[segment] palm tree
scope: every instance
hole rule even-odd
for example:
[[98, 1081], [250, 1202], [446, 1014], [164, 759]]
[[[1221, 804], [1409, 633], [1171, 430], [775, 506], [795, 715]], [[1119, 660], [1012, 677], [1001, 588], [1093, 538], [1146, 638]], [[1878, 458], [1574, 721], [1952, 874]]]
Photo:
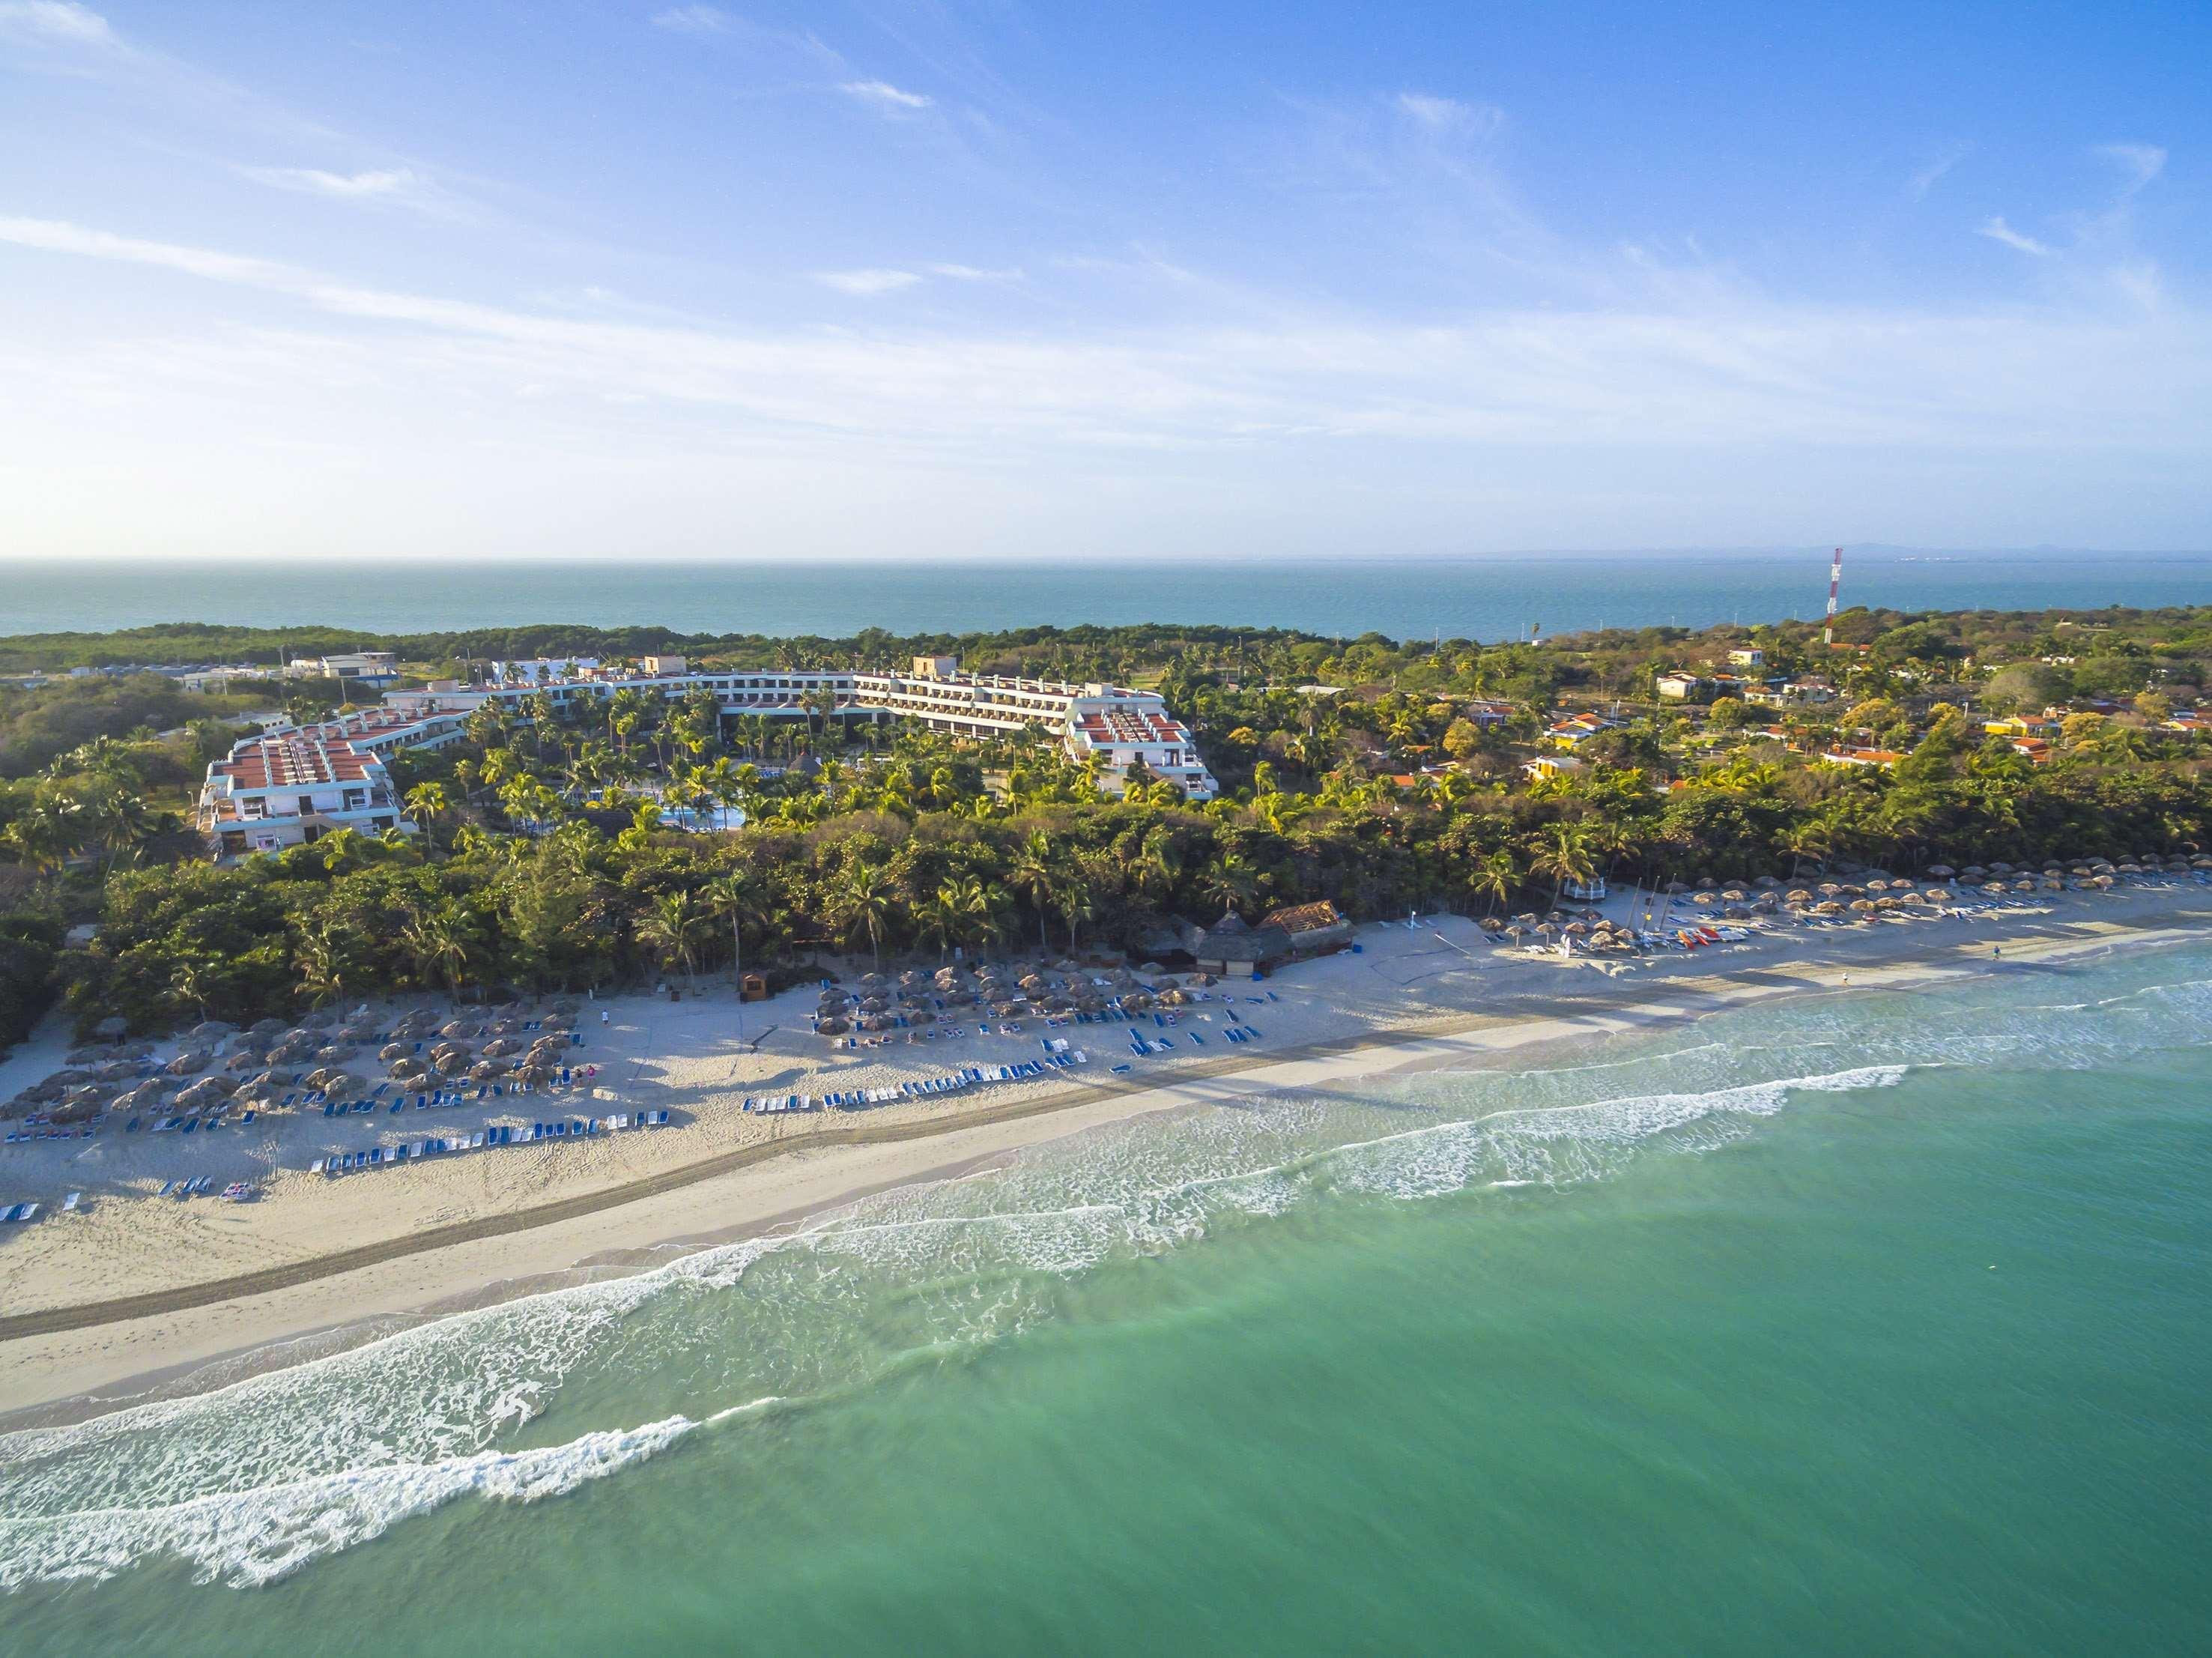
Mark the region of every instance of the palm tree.
[[327, 922], [303, 928], [292, 960], [300, 977], [295, 992], [308, 996], [311, 1006], [319, 1007], [333, 997], [343, 997], [344, 984], [355, 965], [349, 952], [356, 935], [343, 923]]
[[1552, 902], [1555, 907], [1565, 886], [1571, 882], [1579, 885], [1589, 883], [1595, 873], [1588, 832], [1580, 824], [1556, 823], [1550, 826], [1530, 860], [1531, 873], [1551, 875], [1555, 882]]
[[1042, 830], [1030, 832], [1008, 874], [1008, 885], [1028, 899], [1038, 913], [1041, 949], [1047, 948], [1045, 914], [1053, 906], [1060, 877], [1053, 859], [1049, 840]]
[[881, 936], [892, 911], [892, 893], [890, 882], [879, 868], [864, 863], [854, 865], [847, 873], [837, 905], [845, 918], [848, 937], [864, 931], [870, 940], [875, 966], [881, 968]]
[[202, 1021], [209, 1019], [210, 999], [219, 984], [215, 964], [206, 957], [195, 954], [187, 956], [179, 961], [172, 972], [169, 987], [173, 998], [195, 1007]]
[[939, 943], [942, 962], [953, 942], [963, 936], [967, 911], [960, 889], [950, 883], [942, 885], [917, 908], [915, 920], [921, 938]]
[[696, 946], [698, 934], [706, 919], [691, 893], [679, 888], [661, 894], [635, 923], [636, 936], [666, 959], [672, 957], [683, 964], [688, 978], [696, 980]]
[[1222, 902], [1224, 911], [1239, 909], [1249, 903], [1257, 889], [1257, 874], [1242, 855], [1232, 851], [1226, 853], [1204, 873], [1200, 885], [1208, 897]]
[[33, 802], [0, 834], [21, 860], [39, 873], [51, 876], [64, 868], [69, 856], [78, 849], [80, 837], [71, 813], [56, 799]]
[[417, 784], [408, 791], [404, 804], [428, 838], [434, 836], [435, 824], [449, 813], [450, 804], [443, 783], [433, 781]]
[[1077, 948], [1079, 923], [1091, 920], [1097, 911], [1089, 887], [1082, 880], [1069, 881], [1056, 894], [1056, 906], [1068, 928], [1070, 951]]
[[1476, 867], [1471, 881], [1473, 890], [1478, 894], [1487, 893], [1495, 907], [1502, 909], [1520, 882], [1521, 872], [1517, 861], [1510, 849], [1500, 848], [1486, 855]]
[[449, 900], [431, 911], [414, 911], [400, 931], [400, 944], [409, 953], [419, 974], [443, 980], [453, 1000], [459, 1001], [462, 984], [471, 966], [471, 942], [466, 919], [458, 905]]
[[1778, 849], [1792, 856], [1791, 879], [1796, 880], [1804, 862], [1808, 858], [1817, 863], [1825, 860], [1832, 850], [1832, 837], [1826, 826], [1819, 820], [1808, 819], [1790, 826], [1778, 838]]
[[742, 923], [750, 905], [750, 885], [744, 873], [733, 871], [710, 882], [701, 890], [701, 897], [710, 912], [726, 916], [731, 926], [733, 952], [733, 972], [738, 980], [740, 1001], [743, 994], [742, 940]]

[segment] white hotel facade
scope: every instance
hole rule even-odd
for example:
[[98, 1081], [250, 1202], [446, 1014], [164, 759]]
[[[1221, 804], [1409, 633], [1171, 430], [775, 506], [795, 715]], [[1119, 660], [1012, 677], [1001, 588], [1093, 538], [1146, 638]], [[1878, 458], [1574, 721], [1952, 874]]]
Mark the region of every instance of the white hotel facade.
[[239, 744], [228, 759], [210, 765], [200, 802], [200, 826], [222, 856], [280, 849], [339, 827], [414, 830], [393, 804], [384, 756], [397, 748], [436, 747], [459, 740], [466, 715], [489, 701], [518, 708], [541, 692], [564, 713], [585, 697], [605, 698], [626, 690], [678, 702], [703, 689], [714, 697], [723, 716], [807, 721], [820, 711], [827, 692], [835, 719], [909, 720], [954, 735], [979, 738], [1034, 732], [1052, 735], [1077, 762], [1098, 761], [1102, 791], [1116, 792], [1135, 766], [1176, 784], [1192, 801], [1211, 800], [1218, 789], [1190, 734], [1157, 694], [1115, 686], [962, 674], [954, 657], [915, 657], [910, 673], [785, 669], [693, 671], [682, 656], [646, 656], [636, 669], [575, 660], [493, 664], [493, 683], [434, 682], [426, 689], [386, 692], [380, 706], [312, 727], [284, 728]]

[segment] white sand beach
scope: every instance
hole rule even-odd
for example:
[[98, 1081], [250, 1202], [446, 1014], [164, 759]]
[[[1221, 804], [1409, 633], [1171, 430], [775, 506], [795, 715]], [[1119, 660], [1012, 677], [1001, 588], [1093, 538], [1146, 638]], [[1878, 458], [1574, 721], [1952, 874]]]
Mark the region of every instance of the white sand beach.
[[[728, 984], [704, 980], [679, 1003], [644, 995], [586, 1004], [574, 1060], [599, 1067], [589, 1087], [556, 1096], [326, 1119], [314, 1109], [261, 1113], [253, 1124], [192, 1135], [125, 1134], [113, 1124], [92, 1138], [29, 1142], [0, 1149], [0, 1201], [44, 1204], [41, 1218], [0, 1234], [0, 1411], [96, 1393], [111, 1399], [143, 1392], [149, 1378], [319, 1332], [468, 1303], [580, 1271], [631, 1271], [672, 1250], [803, 1221], [869, 1192], [943, 1175], [1110, 1121], [1276, 1088], [1310, 1088], [1410, 1067], [1511, 1065], [1528, 1051], [1774, 996], [1900, 986], [2027, 966], [2064, 955], [2188, 938], [2212, 922], [2212, 887], [2182, 878], [2105, 892], [2037, 893], [1965, 917], [1893, 917], [1814, 930], [1782, 923], [1739, 942], [1641, 957], [1572, 957], [1498, 947], [1462, 918], [1435, 917], [1360, 929], [1360, 949], [1286, 966], [1263, 984], [1218, 984], [1167, 1029], [1151, 1023], [1025, 1030], [842, 1051], [808, 1030], [811, 987], [740, 1013]], [[307, 1172], [315, 1158], [507, 1122], [649, 1110], [671, 1112], [669, 1128], [484, 1149], [330, 1179]], [[1039, 1057], [1041, 1037], [1065, 1038], [1091, 1058], [1073, 1071], [860, 1111], [761, 1117], [741, 1109], [746, 1096], [829, 1093]], [[68, 1044], [54, 1029], [0, 1064], [0, 1098], [56, 1068]], [[252, 1203], [154, 1197], [164, 1183], [190, 1174], [252, 1185]], [[1131, 1029], [1175, 1046], [1139, 1059], [1128, 1051]], [[1249, 1025], [1257, 1039], [1232, 1046], [1221, 1033], [1232, 1021]], [[70, 1192], [85, 1194], [76, 1213], [54, 1212]], [[125, 1314], [94, 1304], [153, 1297]]]

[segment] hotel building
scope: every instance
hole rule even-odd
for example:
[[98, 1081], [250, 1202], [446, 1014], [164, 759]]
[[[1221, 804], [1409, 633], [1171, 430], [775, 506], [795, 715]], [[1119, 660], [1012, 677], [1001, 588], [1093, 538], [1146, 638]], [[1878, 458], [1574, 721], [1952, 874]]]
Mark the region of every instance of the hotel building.
[[229, 758], [210, 765], [200, 802], [199, 823], [222, 857], [276, 849], [313, 839], [336, 827], [413, 830], [393, 804], [384, 757], [397, 748], [437, 747], [460, 739], [467, 714], [490, 701], [516, 709], [541, 693], [564, 713], [626, 690], [679, 702], [702, 690], [713, 696], [723, 716], [806, 721], [824, 708], [839, 721], [916, 721], [929, 728], [976, 739], [1044, 732], [1079, 763], [1097, 758], [1102, 791], [1118, 792], [1134, 766], [1176, 784], [1191, 801], [1212, 800], [1218, 789], [1190, 734], [1157, 694], [1097, 683], [1081, 685], [961, 674], [954, 657], [915, 657], [908, 674], [835, 670], [693, 671], [682, 656], [647, 656], [636, 669], [565, 661], [500, 663], [501, 684], [433, 683], [428, 689], [387, 692], [380, 706], [312, 727], [283, 728], [238, 745]]
[[463, 717], [457, 714], [413, 715], [380, 709], [360, 711], [313, 726], [279, 727], [235, 744], [228, 756], [209, 765], [195, 816], [219, 859], [283, 850], [343, 827], [373, 835], [392, 829], [411, 836], [416, 828], [401, 812], [384, 758], [398, 748], [437, 748], [461, 739]]
[[515, 707], [540, 692], [564, 711], [583, 697], [608, 697], [628, 689], [678, 702], [703, 689], [714, 697], [723, 716], [805, 721], [817, 713], [824, 692], [832, 698], [831, 716], [842, 720], [915, 721], [932, 729], [977, 739], [1040, 731], [1054, 735], [1079, 762], [1097, 754], [1106, 767], [1101, 787], [1113, 789], [1139, 760], [1156, 777], [1175, 782], [1191, 800], [1211, 800], [1218, 789], [1190, 734], [1155, 693], [1094, 683], [1082, 685], [962, 674], [953, 657], [916, 657], [907, 674], [852, 670], [694, 671], [682, 656], [645, 657], [640, 667], [584, 668], [544, 676], [527, 663], [501, 664], [513, 683], [469, 686], [453, 682], [386, 694], [384, 708], [416, 716], [441, 712], [463, 714], [489, 700]]

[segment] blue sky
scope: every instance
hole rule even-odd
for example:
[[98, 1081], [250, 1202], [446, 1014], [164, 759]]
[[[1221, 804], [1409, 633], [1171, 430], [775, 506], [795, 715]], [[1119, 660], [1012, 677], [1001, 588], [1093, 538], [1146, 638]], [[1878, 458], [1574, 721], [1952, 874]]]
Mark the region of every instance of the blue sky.
[[696, 4], [0, 2], [0, 474], [14, 550], [38, 553], [981, 554], [1244, 557], [1853, 541], [2195, 550], [2212, 543], [2212, 319], [2206, 304], [2212, 6], [1342, 5]]

